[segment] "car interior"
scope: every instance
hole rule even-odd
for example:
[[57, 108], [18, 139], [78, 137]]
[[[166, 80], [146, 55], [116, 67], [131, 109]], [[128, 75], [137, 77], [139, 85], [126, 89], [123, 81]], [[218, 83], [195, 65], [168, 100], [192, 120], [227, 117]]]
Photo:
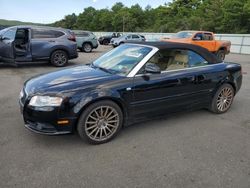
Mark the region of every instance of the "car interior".
[[213, 40], [213, 37], [211, 33], [197, 33], [194, 37], [194, 39], [199, 40], [204, 40], [208, 41], [209, 39], [209, 41]]
[[25, 55], [28, 50], [29, 46], [29, 30], [27, 29], [18, 29], [16, 33], [15, 42], [15, 46], [14, 44], [15, 51], [17, 56], [21, 56]]
[[160, 67], [161, 71], [174, 70], [183, 69], [187, 67], [188, 67], [189, 57], [188, 51], [186, 50], [172, 50], [168, 51], [163, 51], [154, 55], [149, 61], [149, 63], [151, 63], [155, 64]]

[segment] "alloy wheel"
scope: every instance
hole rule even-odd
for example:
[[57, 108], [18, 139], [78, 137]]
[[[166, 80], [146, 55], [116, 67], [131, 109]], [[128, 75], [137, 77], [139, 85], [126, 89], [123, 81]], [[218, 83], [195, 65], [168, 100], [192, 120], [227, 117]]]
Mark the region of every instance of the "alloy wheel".
[[58, 65], [64, 65], [67, 61], [67, 59], [64, 53], [60, 52], [59, 52], [55, 54], [54, 59], [54, 63]]
[[95, 141], [103, 141], [108, 139], [113, 136], [114, 132], [115, 133], [119, 126], [119, 115], [117, 111], [113, 107], [109, 106], [100, 106], [91, 111], [88, 115], [85, 122], [85, 131], [87, 136], [91, 139]]
[[217, 103], [217, 107], [219, 111], [223, 112], [227, 111], [230, 107], [232, 103], [234, 95], [234, 91], [230, 88], [228, 87], [226, 87], [222, 89], [218, 96]]

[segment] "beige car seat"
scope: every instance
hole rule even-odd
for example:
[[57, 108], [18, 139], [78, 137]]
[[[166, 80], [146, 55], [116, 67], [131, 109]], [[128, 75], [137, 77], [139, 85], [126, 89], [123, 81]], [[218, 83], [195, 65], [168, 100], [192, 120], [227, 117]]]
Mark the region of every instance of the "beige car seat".
[[186, 54], [177, 53], [174, 58], [172, 62], [170, 62], [167, 68], [167, 70], [172, 70], [183, 69], [188, 66], [188, 55]]

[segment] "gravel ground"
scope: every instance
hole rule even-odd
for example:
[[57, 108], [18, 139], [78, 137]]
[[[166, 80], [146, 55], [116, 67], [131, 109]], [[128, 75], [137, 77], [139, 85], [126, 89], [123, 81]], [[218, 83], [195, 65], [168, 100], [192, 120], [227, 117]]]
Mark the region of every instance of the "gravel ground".
[[[46, 64], [38, 65], [28, 65], [17, 68], [4, 65], [0, 65], [0, 117], [1, 121], [0, 138], [0, 187], [93, 187], [165, 187], [181, 187], [186, 188], [203, 187], [250, 188], [250, 83], [250, 56], [232, 54], [227, 56], [227, 60], [241, 63], [243, 67], [244, 77], [242, 88], [236, 97], [232, 107], [227, 113], [220, 115], [215, 115], [205, 110], [181, 113], [162, 119], [137, 124], [123, 129], [116, 139], [106, 144], [94, 146], [85, 143], [76, 135], [52, 136], [43, 136], [32, 133], [25, 129], [23, 121], [19, 111], [18, 100], [18, 95], [24, 81], [34, 75], [59, 69]], [[79, 53], [79, 58], [71, 61], [70, 66], [88, 63], [110, 49], [110, 47], [100, 47], [92, 53]]]

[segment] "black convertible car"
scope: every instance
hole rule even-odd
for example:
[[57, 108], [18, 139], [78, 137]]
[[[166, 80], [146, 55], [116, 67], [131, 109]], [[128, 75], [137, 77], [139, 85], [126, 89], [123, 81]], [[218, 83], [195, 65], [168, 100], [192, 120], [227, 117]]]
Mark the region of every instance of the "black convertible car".
[[169, 113], [187, 109], [193, 109], [206, 108], [215, 113], [224, 113], [229, 109], [233, 101], [235, 95], [241, 87], [242, 80], [241, 65], [234, 63], [230, 63], [218, 62], [215, 56], [203, 48], [189, 44], [158, 42], [145, 42], [136, 44], [128, 43], [120, 46], [112, 50], [88, 65], [74, 67], [38, 76], [26, 81], [20, 95], [20, 104], [25, 124], [25, 127], [37, 133], [52, 135], [71, 133], [77, 131], [81, 137], [91, 143], [98, 144], [106, 142], [113, 138], [118, 132], [122, 126], [154, 117], [161, 116]]

